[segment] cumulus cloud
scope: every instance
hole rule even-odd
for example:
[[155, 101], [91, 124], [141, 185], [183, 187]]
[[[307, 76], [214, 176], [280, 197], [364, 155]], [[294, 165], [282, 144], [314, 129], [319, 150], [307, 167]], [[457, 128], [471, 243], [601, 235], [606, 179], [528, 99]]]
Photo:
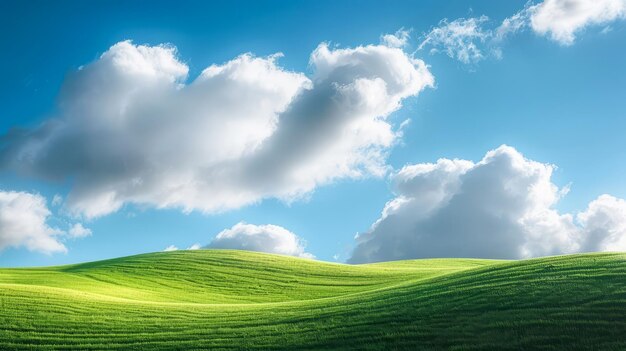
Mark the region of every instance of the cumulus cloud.
[[60, 238], [66, 232], [50, 226], [47, 223], [51, 213], [46, 204], [46, 199], [40, 195], [25, 192], [5, 191], [0, 191], [0, 251], [10, 247], [16, 248], [24, 247], [31, 251], [36, 251], [44, 253], [67, 252], [66, 247], [61, 243]]
[[441, 20], [437, 27], [432, 28], [429, 32], [424, 35], [423, 39], [418, 48], [420, 50], [426, 48], [430, 48], [430, 53], [444, 52], [450, 57], [466, 64], [475, 63], [485, 58], [485, 44], [491, 40], [492, 32], [483, 26], [488, 20], [487, 16], [470, 18], [460, 18], [450, 22], [446, 19]]
[[85, 227], [80, 223], [76, 223], [70, 228], [68, 232], [68, 236], [74, 238], [80, 238], [92, 235], [92, 233], [91, 229]]
[[186, 250], [197, 250], [201, 249], [201, 245], [198, 243], [196, 243], [192, 245], [187, 248]]
[[626, 251], [626, 201], [605, 194], [590, 203], [587, 209], [577, 215], [577, 220], [584, 228], [584, 236], [581, 241], [581, 251]]
[[[168, 252], [181, 250], [176, 246], [174, 245], [168, 245], [163, 251], [164, 252]], [[199, 250], [203, 247], [198, 243], [196, 243], [186, 248], [185, 250]]]
[[[562, 45], [568, 46], [573, 44], [576, 39], [576, 35], [588, 27], [604, 25], [617, 20], [626, 18], [626, 0], [546, 0], [536, 4], [529, 3], [525, 8], [514, 15], [505, 19], [497, 30], [498, 37], [503, 38], [513, 33], [529, 28], [538, 35], [546, 36]], [[608, 26], [602, 29], [603, 34]]]
[[228, 229], [224, 230], [217, 235], [207, 247], [221, 249], [233, 249], [255, 251], [285, 255], [307, 258], [315, 258], [312, 254], [305, 252], [305, 245], [303, 240], [293, 233], [282, 227], [275, 225], [255, 225], [241, 222]]
[[577, 33], [590, 26], [606, 24], [615, 20], [626, 18], [626, 0], [547, 0], [528, 8], [528, 14], [531, 28], [535, 32], [541, 35], [546, 35], [563, 45], [570, 45], [574, 43]]
[[512, 147], [502, 146], [487, 153], [479, 163], [463, 160], [440, 159], [436, 162], [403, 167], [393, 178], [396, 197], [385, 205], [381, 218], [374, 223], [369, 231], [357, 236], [357, 245], [349, 261], [354, 263], [427, 257], [473, 257], [513, 259], [585, 251], [626, 250], [626, 202], [607, 195], [602, 196], [590, 203], [589, 208], [575, 216], [568, 213], [561, 214], [553, 207], [566, 192], [550, 181], [555, 166], [527, 159]]
[[423, 61], [412, 58], [399, 48], [382, 45], [371, 45], [345, 49], [333, 48], [323, 43], [311, 55], [312, 76], [285, 70], [277, 64], [278, 54], [266, 58], [245, 54], [223, 64], [210, 66], [191, 82], [187, 82], [188, 67], [177, 58], [175, 47], [138, 45], [125, 41], [114, 45], [97, 60], [83, 67], [68, 78], [61, 91], [58, 116], [33, 129], [14, 129], [1, 138], [0, 163], [2, 168], [52, 180], [70, 179], [74, 184], [64, 203], [71, 212], [91, 218], [114, 212], [127, 203], [147, 205], [159, 208], [181, 208], [186, 211], [216, 212], [236, 208], [268, 198], [291, 201], [309, 193], [318, 186], [338, 179], [383, 175], [387, 170], [385, 163], [386, 152], [399, 137], [387, 117], [401, 107], [402, 101], [433, 85], [434, 79]]
[[381, 36], [381, 43], [389, 47], [400, 48], [407, 46], [410, 38], [410, 30], [401, 29], [392, 34], [386, 34]]

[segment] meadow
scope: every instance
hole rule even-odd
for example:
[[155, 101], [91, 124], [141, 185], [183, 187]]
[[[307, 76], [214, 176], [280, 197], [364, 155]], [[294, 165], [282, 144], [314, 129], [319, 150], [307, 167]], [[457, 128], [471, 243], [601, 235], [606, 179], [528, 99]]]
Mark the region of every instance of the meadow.
[[318, 349], [346, 350], [415, 349], [480, 350], [485, 349], [626, 350], [626, 253], [580, 254], [516, 261], [465, 259], [424, 259], [360, 265], [337, 264], [283, 256], [232, 250], [195, 250], [146, 254], [102, 261], [56, 267], [0, 269], [0, 350], [133, 349], [141, 350]]

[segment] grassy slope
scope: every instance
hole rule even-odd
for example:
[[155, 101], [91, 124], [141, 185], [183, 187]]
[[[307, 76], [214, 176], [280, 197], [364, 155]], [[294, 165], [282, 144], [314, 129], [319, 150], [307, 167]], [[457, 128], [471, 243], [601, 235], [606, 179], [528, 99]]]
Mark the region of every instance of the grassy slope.
[[513, 349], [551, 348], [620, 350], [626, 348], [626, 254], [598, 254], [566, 256], [513, 262], [478, 260], [415, 260], [356, 266], [325, 263], [279, 256], [235, 251], [207, 251], [203, 250], [142, 255], [78, 265], [37, 269], [0, 269], [0, 349], [134, 348], [141, 349], [221, 349], [236, 348], [349, 349], [412, 348], [481, 349], [505, 345]]

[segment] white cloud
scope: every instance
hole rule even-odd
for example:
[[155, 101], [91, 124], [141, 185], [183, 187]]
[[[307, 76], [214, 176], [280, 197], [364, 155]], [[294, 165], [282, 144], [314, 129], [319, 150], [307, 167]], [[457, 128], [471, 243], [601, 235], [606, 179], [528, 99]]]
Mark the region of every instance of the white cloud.
[[381, 36], [381, 43], [389, 47], [396, 48], [402, 48], [408, 45], [408, 41], [410, 38], [410, 30], [399, 29], [396, 33], [392, 34], [386, 34]]
[[525, 8], [514, 15], [504, 20], [502, 24], [496, 31], [498, 38], [502, 39], [511, 34], [529, 28], [535, 33], [549, 38], [563, 45], [572, 45], [576, 39], [576, 35], [585, 29], [592, 26], [604, 26], [602, 33], [606, 33], [607, 24], [616, 20], [626, 18], [626, 0], [546, 0], [537, 4], [528, 3]]
[[566, 191], [558, 188], [551, 180], [554, 166], [526, 159], [514, 148], [502, 146], [491, 151], [478, 163], [462, 160], [441, 159], [434, 164], [420, 164], [404, 167], [394, 177], [394, 186], [397, 197], [386, 204], [381, 217], [368, 232], [357, 236], [357, 245], [349, 261], [354, 263], [425, 257], [455, 257], [522, 258], [585, 251], [626, 250], [626, 202], [604, 194], [589, 205], [589, 209], [575, 217], [571, 214], [562, 214], [553, 208]]
[[593, 26], [604, 25], [601, 33], [605, 34], [610, 31], [610, 27], [605, 25], [613, 21], [626, 18], [626, 0], [546, 0], [535, 4], [529, 1], [524, 8], [513, 15], [503, 20], [499, 26], [490, 28], [488, 16], [468, 18], [461, 18], [451, 21], [444, 19], [438, 25], [425, 34], [418, 49], [430, 48], [431, 53], [444, 52], [450, 57], [466, 64], [474, 64], [490, 56], [497, 58], [502, 58], [501, 44], [509, 37], [530, 28], [535, 33], [543, 36], [547, 36], [563, 45], [572, 45], [576, 38], [576, 34], [588, 27]]
[[576, 34], [587, 27], [595, 25], [602, 25], [618, 19], [622, 19], [626, 18], [626, 0], [546, 0], [529, 8], [529, 17], [530, 25], [533, 31], [541, 35], [546, 35], [563, 45], [569, 45], [573, 44], [576, 38]]
[[170, 245], [168, 246], [162, 251], [167, 252], [175, 251], [179, 250], [178, 247], [177, 247], [173, 245]]
[[424, 37], [418, 48], [418, 49], [431, 48], [430, 53], [435, 53], [441, 51], [445, 52], [449, 57], [456, 59], [466, 64], [475, 63], [485, 58], [486, 53], [483, 47], [487, 42], [491, 40], [492, 35], [491, 31], [483, 28], [483, 26], [488, 20], [488, 16], [484, 16], [473, 18], [460, 18], [450, 22], [446, 19], [441, 20], [437, 27], [432, 28]]
[[59, 241], [59, 237], [65, 234], [63, 231], [49, 226], [47, 221], [51, 214], [46, 204], [46, 200], [41, 195], [24, 192], [6, 191], [0, 191], [0, 250], [11, 247], [15, 248], [24, 247], [31, 251], [36, 251], [44, 253], [67, 252], [66, 247]]
[[585, 229], [581, 249], [584, 251], [626, 251], [626, 201], [605, 194], [590, 203], [586, 211], [579, 213], [576, 217], [578, 221]]
[[187, 248], [186, 250], [197, 250], [201, 249], [201, 245], [199, 243], [195, 243], [197, 244], [194, 244]]
[[92, 235], [92, 233], [91, 229], [85, 227], [80, 223], [75, 223], [70, 229], [68, 233], [69, 236], [75, 238], [80, 238]]
[[286, 255], [307, 258], [315, 258], [312, 254], [305, 252], [305, 244], [298, 236], [284, 228], [276, 225], [255, 225], [241, 222], [228, 229], [224, 230], [217, 235], [207, 247], [210, 248], [247, 250]]
[[33, 129], [15, 129], [3, 137], [0, 161], [3, 168], [48, 179], [71, 179], [73, 186], [64, 203], [71, 212], [91, 218], [114, 212], [127, 203], [147, 205], [159, 208], [181, 208], [186, 211], [217, 212], [241, 207], [270, 197], [291, 201], [307, 194], [317, 187], [338, 179], [385, 175], [385, 155], [398, 137], [387, 117], [401, 107], [402, 101], [433, 85], [433, 77], [424, 63], [411, 57], [400, 49], [382, 45], [372, 45], [339, 50], [322, 43], [311, 55], [312, 78], [277, 66], [277, 55], [261, 58], [245, 54], [221, 65], [212, 65], [193, 81], [186, 83], [188, 67], [177, 58], [174, 47], [135, 45], [127, 41], [114, 45], [97, 60], [69, 76], [62, 89], [58, 116]]
[[57, 206], [61, 205], [63, 201], [63, 197], [61, 195], [57, 194], [56, 193], [53, 197], [52, 202], [52, 206]]
[[500, 25], [495, 30], [495, 37], [497, 41], [502, 41], [511, 35], [521, 31], [525, 29], [528, 25], [528, 10], [530, 5], [527, 5], [524, 9], [512, 16], [504, 19]]

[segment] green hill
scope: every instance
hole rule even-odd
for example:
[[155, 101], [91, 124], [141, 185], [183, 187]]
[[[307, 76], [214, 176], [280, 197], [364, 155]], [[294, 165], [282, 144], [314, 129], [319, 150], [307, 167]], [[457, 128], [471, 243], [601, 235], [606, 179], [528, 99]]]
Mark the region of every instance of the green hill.
[[200, 250], [148, 254], [76, 265], [42, 268], [0, 269], [0, 349], [130, 349], [372, 349], [567, 349], [626, 350], [626, 254], [584, 254], [519, 261], [456, 259], [436, 259], [401, 261], [364, 265], [345, 265], [250, 252], [221, 250]]

